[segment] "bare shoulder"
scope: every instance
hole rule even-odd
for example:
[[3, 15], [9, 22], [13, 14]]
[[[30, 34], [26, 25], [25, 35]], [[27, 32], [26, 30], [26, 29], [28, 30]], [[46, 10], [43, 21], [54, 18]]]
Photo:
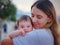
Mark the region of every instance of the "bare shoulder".
[[2, 40], [1, 45], [13, 45], [13, 42], [11, 38], [10, 37], [6, 37], [6, 38]]

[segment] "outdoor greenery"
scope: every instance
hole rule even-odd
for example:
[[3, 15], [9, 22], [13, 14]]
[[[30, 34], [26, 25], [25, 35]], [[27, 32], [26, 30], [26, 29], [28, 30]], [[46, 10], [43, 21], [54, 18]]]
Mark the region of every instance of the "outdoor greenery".
[[7, 19], [8, 20], [16, 21], [16, 8], [14, 4], [10, 2], [12, 1], [9, 0], [0, 0], [0, 19], [5, 20]]

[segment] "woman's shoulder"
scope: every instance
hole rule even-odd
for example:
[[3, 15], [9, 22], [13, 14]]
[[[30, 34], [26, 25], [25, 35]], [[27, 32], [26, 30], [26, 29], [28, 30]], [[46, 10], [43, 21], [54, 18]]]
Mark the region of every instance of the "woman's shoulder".
[[46, 33], [44, 34], [48, 33], [48, 29], [35, 29], [29, 33], [38, 33], [43, 34]]
[[36, 36], [42, 38], [42, 37], [49, 38], [53, 39], [53, 37], [52, 33], [50, 29], [37, 29], [33, 30], [31, 33], [30, 31], [31, 34], [29, 35], [32, 35], [36, 37]]
[[13, 39], [15, 41], [20, 40], [24, 38], [24, 39], [27, 38], [33, 38], [38, 39], [36, 38], [41, 36], [42, 38], [42, 35], [46, 36], [48, 34], [46, 30], [47, 29], [36, 29], [32, 31], [25, 34], [27, 35], [23, 36], [18, 36]]
[[36, 29], [35, 33], [36, 31], [39, 35], [50, 36], [52, 35], [52, 33], [50, 29]]
[[40, 37], [41, 39], [42, 35], [44, 37], [49, 37], [53, 34], [49, 33], [51, 32], [47, 30], [49, 29], [36, 29], [26, 34], [25, 37], [30, 37], [35, 38]]
[[[54, 45], [54, 39], [52, 33], [50, 29], [43, 29], [39, 31], [41, 32], [37, 34], [41, 35], [39, 37], [40, 42], [41, 40], [41, 44], [50, 45]], [[44, 43], [43, 44], [43, 42], [44, 42]]]
[[46, 45], [53, 45], [53, 41], [54, 43], [53, 38], [50, 34], [50, 33], [51, 32], [46, 29], [37, 29], [35, 30], [34, 30], [28, 33], [23, 37], [19, 36], [14, 39], [13, 38], [13, 42], [17, 44], [17, 43], [15, 42], [20, 42], [18, 44], [21, 44], [20, 41], [25, 42], [23, 41], [29, 42], [29, 43], [33, 41], [34, 43], [41, 42], [37, 44]]

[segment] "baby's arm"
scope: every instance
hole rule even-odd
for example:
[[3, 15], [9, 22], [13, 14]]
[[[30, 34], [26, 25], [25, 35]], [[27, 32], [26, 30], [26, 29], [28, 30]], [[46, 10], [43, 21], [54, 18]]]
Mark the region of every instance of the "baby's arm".
[[22, 36], [25, 35], [25, 32], [21, 30], [17, 30], [12, 32], [9, 34], [9, 36], [11, 39], [16, 37], [20, 35]]

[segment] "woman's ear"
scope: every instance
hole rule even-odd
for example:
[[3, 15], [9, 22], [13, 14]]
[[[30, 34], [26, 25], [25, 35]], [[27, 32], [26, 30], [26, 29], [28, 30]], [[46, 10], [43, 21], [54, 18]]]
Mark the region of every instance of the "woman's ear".
[[48, 22], [51, 22], [52, 21], [52, 17], [50, 17], [52, 16], [48, 17]]

